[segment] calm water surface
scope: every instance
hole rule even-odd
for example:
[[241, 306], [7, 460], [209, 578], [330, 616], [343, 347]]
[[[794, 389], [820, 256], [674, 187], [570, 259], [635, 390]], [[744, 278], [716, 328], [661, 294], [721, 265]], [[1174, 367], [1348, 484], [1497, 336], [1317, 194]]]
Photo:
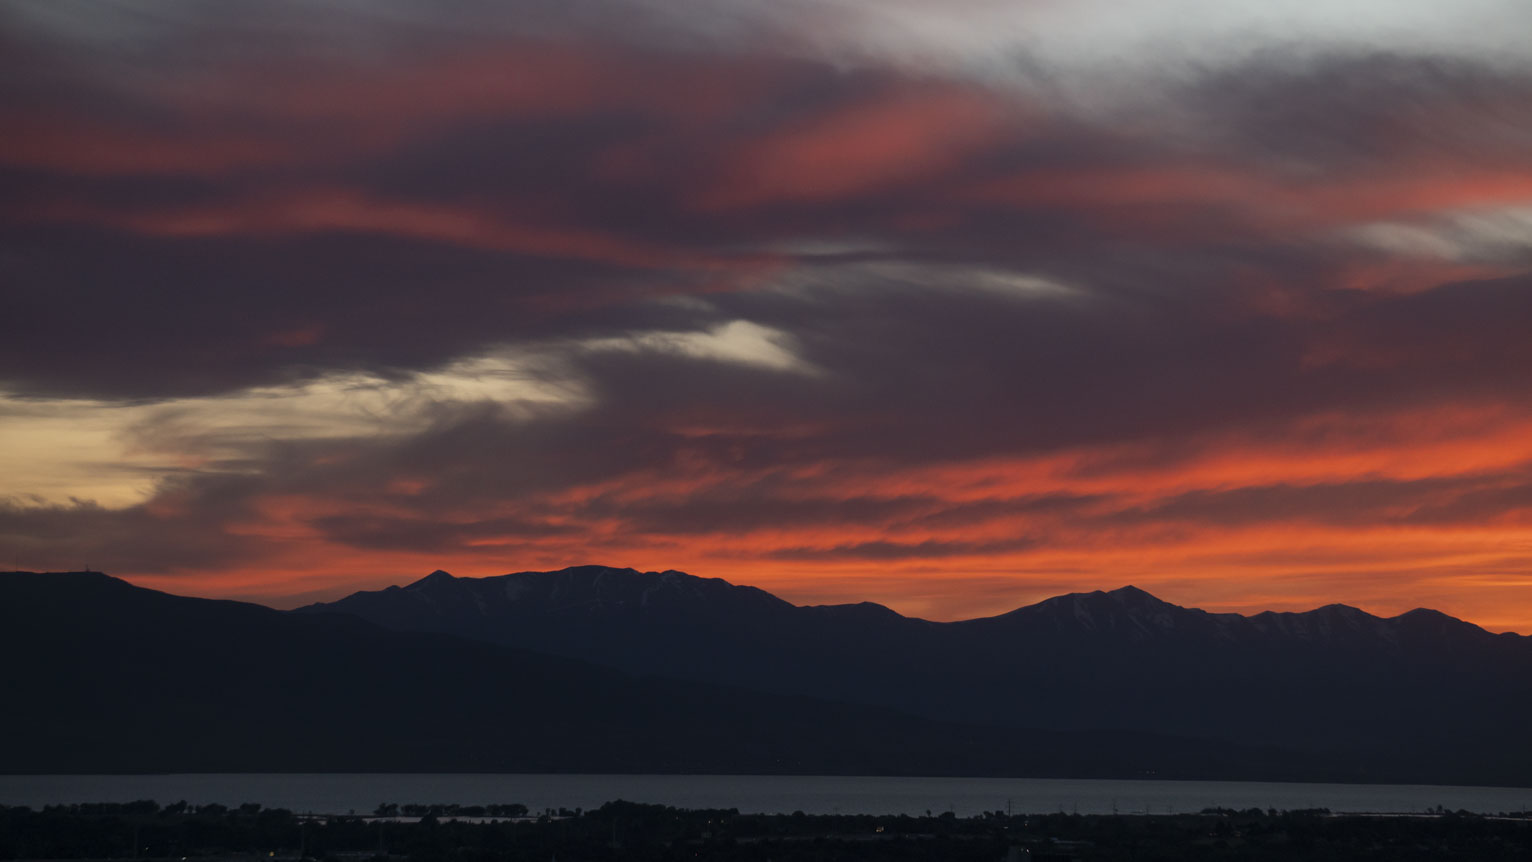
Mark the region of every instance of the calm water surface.
[[588, 809], [618, 799], [691, 808], [735, 808], [748, 813], [811, 813], [923, 814], [953, 811], [961, 817], [1010, 807], [1017, 813], [1190, 813], [1209, 807], [1294, 809], [1319, 807], [1348, 812], [1420, 812], [1436, 806], [1486, 813], [1532, 809], [1532, 789], [1441, 786], [1175, 781], [894, 777], [456, 774], [172, 774], [93, 776], [0, 776], [0, 804], [32, 806], [77, 802], [121, 802], [139, 799], [232, 805], [250, 802], [302, 812], [369, 813], [380, 803], [524, 803], [534, 811], [560, 807]]

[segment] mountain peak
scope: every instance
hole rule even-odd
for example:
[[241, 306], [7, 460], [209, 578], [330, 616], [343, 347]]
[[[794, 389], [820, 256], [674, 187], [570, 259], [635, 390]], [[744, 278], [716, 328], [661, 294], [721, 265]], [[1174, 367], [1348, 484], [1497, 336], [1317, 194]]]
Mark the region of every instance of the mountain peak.
[[1168, 604], [1152, 594], [1133, 585], [1127, 585], [1120, 588], [1105, 592], [1106, 596], [1123, 605], [1137, 607], [1157, 607]]
[[1159, 611], [1176, 607], [1135, 586], [1128, 585], [1111, 591], [1096, 590], [1089, 592], [1070, 593], [1052, 597], [1030, 607], [1039, 608], [1070, 609], [1070, 613], [1078, 613], [1078, 609], [1092, 608], [1098, 611], [1112, 612]]
[[1110, 591], [1097, 590], [1056, 596], [991, 619], [1020, 622], [1026, 625], [1042, 624], [1050, 628], [1088, 633], [1118, 632], [1136, 641], [1178, 629], [1182, 620], [1195, 613], [1166, 602], [1139, 588], [1129, 585]]
[[1330, 603], [1319, 608], [1313, 613], [1336, 616], [1348, 619], [1378, 619], [1373, 615], [1359, 608], [1342, 603]]
[[456, 577], [445, 571], [438, 569], [421, 579], [409, 585], [406, 589], [412, 589], [452, 582], [458, 580]]

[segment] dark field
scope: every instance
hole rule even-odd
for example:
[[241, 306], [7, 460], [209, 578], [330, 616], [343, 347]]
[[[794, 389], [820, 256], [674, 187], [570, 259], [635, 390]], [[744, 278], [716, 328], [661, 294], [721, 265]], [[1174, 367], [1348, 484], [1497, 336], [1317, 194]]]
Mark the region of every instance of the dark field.
[[310, 817], [251, 804], [233, 808], [145, 802], [0, 809], [0, 859], [273, 859], [510, 862], [517, 860], [923, 860], [1198, 860], [1408, 860], [1421, 859], [1524, 860], [1532, 857], [1532, 813], [1491, 816], [1442, 811], [1431, 815], [1395, 816], [1332, 815], [1325, 811], [1212, 810], [1185, 815], [1014, 815], [999, 811], [977, 816], [875, 816], [743, 815], [733, 810], [688, 810], [618, 801], [593, 810], [527, 812], [522, 805], [456, 806], [384, 805], [377, 816]]

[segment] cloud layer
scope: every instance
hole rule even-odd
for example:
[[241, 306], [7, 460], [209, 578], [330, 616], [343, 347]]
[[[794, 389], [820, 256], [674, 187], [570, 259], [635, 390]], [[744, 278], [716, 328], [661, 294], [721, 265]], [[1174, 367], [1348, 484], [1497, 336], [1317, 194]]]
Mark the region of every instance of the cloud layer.
[[1049, 593], [1135, 583], [1187, 604], [1247, 610], [1346, 601], [1388, 613], [1428, 604], [1495, 627], [1532, 631], [1532, 70], [1497, 37], [1526, 13], [1512, 4], [1362, 7], [1340, 27], [1315, 5], [1282, 20], [1235, 3], [1183, 27], [1153, 15], [1133, 28], [1091, 4], [963, 4], [938, 21], [917, 3], [286, 4], [0, 4], [0, 246], [0, 557], [26, 569], [94, 566], [174, 589], [287, 603], [447, 568], [469, 575], [596, 561], [722, 576], [809, 601], [871, 598], [938, 618], [997, 612]]

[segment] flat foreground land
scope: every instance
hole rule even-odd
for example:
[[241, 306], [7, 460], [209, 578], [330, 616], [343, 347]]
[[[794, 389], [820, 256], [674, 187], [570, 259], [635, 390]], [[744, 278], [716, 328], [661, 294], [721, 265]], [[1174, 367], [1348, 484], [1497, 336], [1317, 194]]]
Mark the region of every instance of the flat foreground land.
[[688, 810], [623, 802], [611, 802], [595, 810], [528, 811], [516, 804], [485, 806], [381, 805], [372, 815], [306, 815], [252, 804], [233, 808], [147, 802], [53, 806], [42, 809], [0, 808], [0, 859], [124, 860], [128, 859], [277, 860], [432, 862], [546, 862], [550, 860], [897, 860], [1290, 860], [1524, 860], [1532, 858], [1532, 816], [1523, 811], [1492, 816], [1441, 811], [1404, 815], [1333, 815], [1325, 811], [1208, 810], [1197, 814], [1161, 815], [985, 814], [975, 817], [752, 815], [730, 810]]

